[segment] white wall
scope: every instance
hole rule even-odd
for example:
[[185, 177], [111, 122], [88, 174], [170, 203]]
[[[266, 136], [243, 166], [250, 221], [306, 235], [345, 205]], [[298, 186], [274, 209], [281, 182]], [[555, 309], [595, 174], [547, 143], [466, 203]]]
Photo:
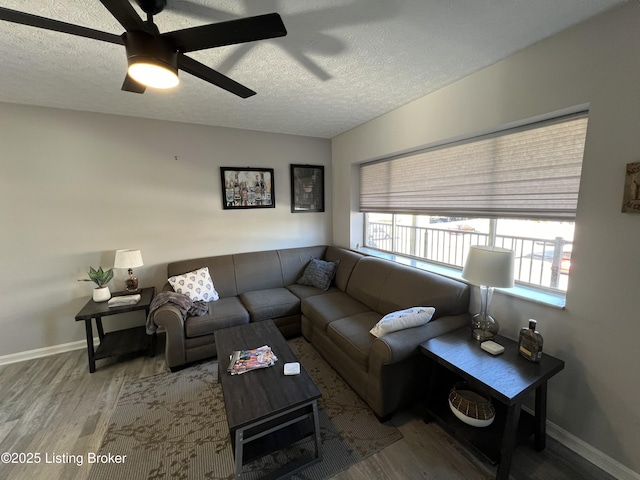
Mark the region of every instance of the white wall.
[[[175, 260], [230, 253], [330, 243], [332, 238], [330, 140], [263, 133], [0, 103], [0, 293], [0, 356], [84, 340], [84, 322], [74, 322], [74, 316], [92, 294], [93, 283], [75, 281], [85, 277], [89, 266], [112, 267], [116, 248], [140, 248], [145, 266], [134, 270], [142, 286], [162, 286], [166, 280], [166, 263]], [[276, 209], [232, 210], [222, 209], [220, 166], [274, 168]], [[291, 214], [290, 209], [290, 163], [326, 165], [327, 213]], [[112, 317], [104, 326], [108, 330], [121, 323], [144, 323], [143, 314], [132, 318]], [[110, 285], [111, 291], [123, 289], [124, 272], [119, 270]]]
[[[590, 115], [577, 217], [571, 276], [566, 309], [559, 310], [499, 294], [494, 295], [493, 310], [502, 327], [501, 333], [514, 339], [529, 317], [536, 318], [545, 340], [545, 351], [566, 360], [566, 369], [549, 382], [549, 419], [562, 429], [612, 458], [622, 471], [635, 476], [640, 470], [640, 410], [637, 403], [640, 398], [638, 339], [640, 296], [638, 242], [640, 235], [640, 215], [621, 214], [625, 164], [640, 160], [640, 5], [633, 2], [527, 49], [503, 61], [333, 139], [334, 199], [334, 244], [353, 247], [362, 240], [361, 214], [357, 213], [358, 163], [493, 130], [513, 123], [589, 104]], [[350, 204], [351, 210], [338, 208]]]

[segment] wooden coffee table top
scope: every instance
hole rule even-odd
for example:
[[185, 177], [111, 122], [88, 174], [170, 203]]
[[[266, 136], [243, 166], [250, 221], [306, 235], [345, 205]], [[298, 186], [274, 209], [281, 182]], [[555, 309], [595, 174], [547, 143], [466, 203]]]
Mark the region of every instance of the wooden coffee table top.
[[[218, 373], [222, 387], [229, 427], [231, 431], [287, 410], [299, 405], [321, 397], [321, 393], [302, 365], [300, 375], [284, 376], [284, 363], [299, 361], [280, 332], [271, 320], [267, 320], [215, 331], [215, 340], [218, 357]], [[267, 344], [279, 360], [270, 367], [247, 372], [240, 375], [231, 375], [227, 372], [231, 351], [257, 348]]]

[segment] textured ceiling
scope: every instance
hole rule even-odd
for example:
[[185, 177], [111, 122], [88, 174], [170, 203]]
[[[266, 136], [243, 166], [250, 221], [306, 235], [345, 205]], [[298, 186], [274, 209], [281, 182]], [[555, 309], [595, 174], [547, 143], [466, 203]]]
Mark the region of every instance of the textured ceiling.
[[[120, 91], [126, 68], [126, 54], [122, 46], [0, 21], [0, 101], [228, 127], [331, 138], [494, 63], [527, 46], [621, 3], [626, 0], [187, 0], [168, 0], [168, 8], [153, 19], [162, 32], [277, 11], [282, 17], [289, 34], [282, 38], [191, 53], [192, 57], [256, 91], [257, 95], [244, 100], [181, 71], [181, 84], [171, 91], [148, 90], [142, 95]], [[0, 0], [0, 6], [118, 34], [124, 30], [98, 0]]]

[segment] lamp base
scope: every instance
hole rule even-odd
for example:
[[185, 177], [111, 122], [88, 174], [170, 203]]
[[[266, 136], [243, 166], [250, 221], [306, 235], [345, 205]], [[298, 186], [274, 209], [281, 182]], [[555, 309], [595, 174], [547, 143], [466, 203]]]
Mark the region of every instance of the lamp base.
[[129, 276], [125, 281], [126, 289], [125, 289], [127, 293], [133, 294], [135, 293], [139, 293], [140, 289], [138, 287], [139, 283], [137, 277], [136, 278], [133, 274], [132, 268], [128, 270]]
[[498, 334], [499, 328], [498, 322], [491, 316], [485, 313], [477, 313], [472, 317], [471, 324], [472, 335], [477, 340], [482, 341], [491, 340]]

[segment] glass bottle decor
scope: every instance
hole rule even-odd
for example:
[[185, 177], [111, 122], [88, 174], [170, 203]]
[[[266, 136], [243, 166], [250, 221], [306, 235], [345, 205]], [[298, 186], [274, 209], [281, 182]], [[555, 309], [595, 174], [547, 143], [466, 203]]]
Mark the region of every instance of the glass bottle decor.
[[529, 360], [535, 362], [539, 362], [542, 356], [543, 343], [543, 339], [540, 333], [536, 329], [537, 322], [533, 319], [529, 319], [529, 326], [521, 329], [519, 336], [519, 354]]

